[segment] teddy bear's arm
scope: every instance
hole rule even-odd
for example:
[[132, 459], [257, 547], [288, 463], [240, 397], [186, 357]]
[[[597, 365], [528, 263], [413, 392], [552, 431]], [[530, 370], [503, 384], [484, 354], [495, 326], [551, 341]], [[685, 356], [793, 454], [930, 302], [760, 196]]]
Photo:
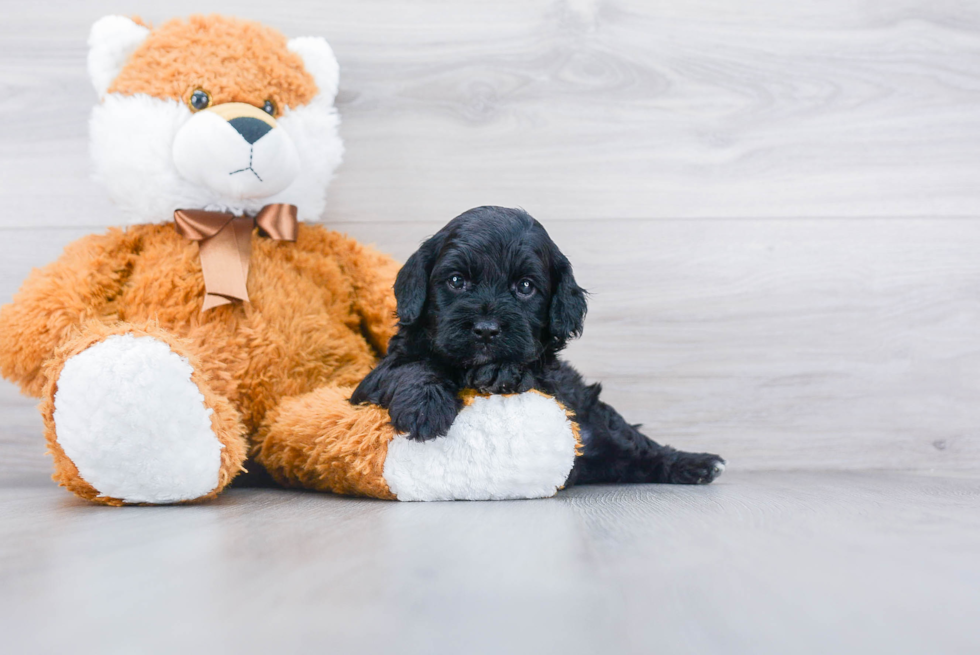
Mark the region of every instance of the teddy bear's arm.
[[137, 246], [135, 236], [114, 228], [105, 234], [89, 236], [70, 244], [56, 261], [40, 269], [34, 269], [10, 304], [0, 308], [0, 374], [19, 385], [24, 394], [39, 397], [45, 384], [42, 368], [44, 364], [67, 338], [84, 323], [105, 317], [108, 306], [117, 295], [128, 276]]
[[389, 256], [348, 238], [343, 247], [338, 247], [334, 253], [351, 281], [355, 292], [354, 310], [361, 319], [361, 325], [365, 336], [381, 357], [386, 353], [388, 341], [395, 334], [397, 325], [396, 306], [393, 290], [394, 281], [401, 265]]

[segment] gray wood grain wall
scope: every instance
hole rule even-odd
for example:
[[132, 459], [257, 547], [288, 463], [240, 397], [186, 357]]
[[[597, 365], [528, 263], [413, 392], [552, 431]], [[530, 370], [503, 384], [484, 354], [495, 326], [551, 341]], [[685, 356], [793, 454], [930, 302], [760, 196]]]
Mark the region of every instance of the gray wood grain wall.
[[[740, 468], [833, 468], [976, 469], [980, 462], [980, 4], [949, 0], [781, 2], [764, 0], [437, 2], [432, 0], [232, 2], [65, 2], [5, 3], [0, 10], [0, 301], [7, 301], [31, 268], [49, 262], [75, 237], [121, 220], [89, 175], [86, 120], [95, 98], [85, 74], [85, 41], [90, 23], [106, 13], [138, 14], [155, 23], [197, 11], [217, 11], [265, 21], [292, 36], [315, 33], [329, 38], [343, 67], [339, 102], [347, 151], [324, 218], [328, 224], [404, 259], [427, 234], [461, 211], [479, 204], [521, 205], [543, 221], [575, 264], [579, 281], [593, 293], [585, 336], [567, 352], [589, 378], [604, 381], [609, 400], [656, 438], [680, 447], [721, 452]], [[0, 477], [37, 480], [47, 472], [39, 421], [29, 402], [4, 381], [0, 387]]]

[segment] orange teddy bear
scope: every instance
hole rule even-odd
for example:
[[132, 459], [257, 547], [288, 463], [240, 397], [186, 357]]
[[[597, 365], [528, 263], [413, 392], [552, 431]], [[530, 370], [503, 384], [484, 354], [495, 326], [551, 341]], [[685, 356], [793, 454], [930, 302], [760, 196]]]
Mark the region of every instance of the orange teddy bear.
[[[217, 16], [174, 20], [153, 31], [137, 20], [112, 15], [95, 23], [90, 36], [89, 73], [101, 100], [91, 117], [92, 153], [98, 176], [132, 224], [71, 243], [58, 261], [33, 272], [11, 304], [0, 310], [0, 372], [40, 399], [56, 481], [81, 497], [106, 504], [184, 502], [214, 497], [242, 470], [249, 456], [285, 485], [386, 498], [417, 499], [551, 496], [564, 482], [576, 453], [578, 436], [558, 402], [533, 392], [516, 397], [471, 398], [448, 436], [427, 446], [394, 434], [384, 409], [349, 405], [350, 389], [372, 369], [394, 331], [395, 304], [391, 289], [399, 265], [390, 258], [315, 223], [324, 209], [326, 188], [343, 154], [334, 102], [339, 68], [327, 41], [314, 37], [288, 39], [263, 25]], [[489, 443], [487, 425], [511, 441]], [[547, 439], [527, 427], [528, 412]]]

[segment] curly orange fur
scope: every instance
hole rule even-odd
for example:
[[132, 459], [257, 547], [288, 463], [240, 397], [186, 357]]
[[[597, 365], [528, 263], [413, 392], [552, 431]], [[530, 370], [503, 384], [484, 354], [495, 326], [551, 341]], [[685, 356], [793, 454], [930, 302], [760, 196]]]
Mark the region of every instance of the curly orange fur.
[[383, 477], [383, 473], [388, 443], [395, 435], [387, 411], [375, 406], [352, 406], [347, 402], [353, 387], [324, 387], [307, 394], [286, 400], [268, 416], [268, 422], [254, 448], [255, 459], [266, 468], [276, 481], [282, 485], [388, 499], [394, 498]]
[[[261, 107], [266, 100], [272, 100], [279, 111], [286, 107], [295, 107], [309, 103], [318, 93], [312, 74], [306, 71], [301, 58], [286, 48], [287, 40], [281, 33], [258, 23], [216, 15], [205, 16], [195, 15], [186, 20], [174, 19], [153, 30], [132, 55], [107, 92], [128, 95], [141, 93], [164, 99], [173, 99], [186, 102], [195, 89], [203, 89], [211, 95], [213, 103], [241, 102]], [[226, 66], [227, 61], [235, 61], [235, 67]]]
[[[227, 305], [201, 313], [204, 290], [197, 244], [178, 235], [172, 224], [134, 226], [84, 238], [68, 247], [60, 260], [33, 272], [11, 304], [0, 309], [0, 371], [30, 395], [40, 395], [58, 481], [80, 496], [109, 504], [117, 501], [99, 498], [57, 446], [52, 415], [57, 376], [67, 358], [110, 334], [137, 332], [157, 337], [194, 362], [195, 380], [216, 416], [214, 428], [231, 458], [222, 465], [222, 487], [229, 482], [241, 466], [239, 450], [227, 448], [234, 434], [255, 435], [268, 414], [287, 398], [302, 396], [329, 384], [353, 386], [370, 370], [395, 330], [395, 302], [391, 289], [399, 265], [390, 258], [322, 226], [301, 224], [296, 243], [276, 242], [253, 233], [252, 267], [248, 278], [250, 302]], [[384, 430], [365, 434], [350, 432], [345, 449], [363, 453], [376, 446]], [[364, 489], [349, 481], [341, 483], [334, 491], [386, 496], [377, 484], [365, 478]]]

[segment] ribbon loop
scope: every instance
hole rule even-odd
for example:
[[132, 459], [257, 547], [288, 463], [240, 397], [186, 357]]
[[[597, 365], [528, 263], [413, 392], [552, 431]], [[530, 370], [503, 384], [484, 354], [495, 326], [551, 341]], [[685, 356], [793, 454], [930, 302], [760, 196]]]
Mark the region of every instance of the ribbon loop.
[[297, 213], [297, 206], [279, 203], [264, 206], [255, 217], [255, 223], [267, 236], [275, 240], [296, 241], [298, 228]]
[[248, 301], [247, 282], [251, 250], [251, 230], [257, 225], [263, 235], [274, 240], [295, 241], [298, 233], [297, 206], [278, 203], [264, 206], [255, 218], [245, 216], [237, 217], [231, 213], [180, 209], [173, 212], [177, 232], [186, 238], [199, 242], [200, 256], [206, 291], [202, 312], [213, 307], [231, 303], [235, 300]]

